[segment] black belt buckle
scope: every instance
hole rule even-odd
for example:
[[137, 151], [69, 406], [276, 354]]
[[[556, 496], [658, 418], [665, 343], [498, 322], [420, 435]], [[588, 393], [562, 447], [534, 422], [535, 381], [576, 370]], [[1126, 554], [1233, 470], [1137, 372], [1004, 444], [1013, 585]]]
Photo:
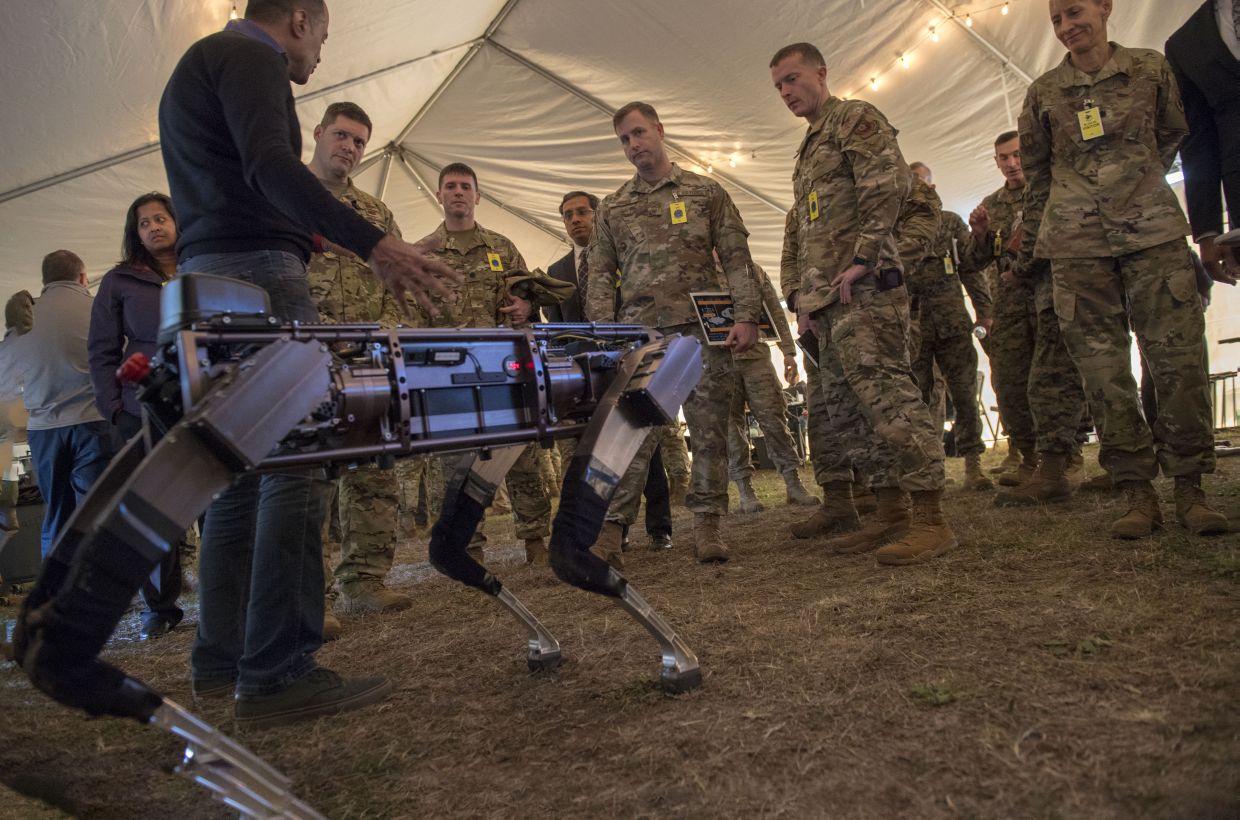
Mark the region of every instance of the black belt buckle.
[[902, 286], [903, 282], [902, 272], [898, 269], [885, 269], [877, 272], [876, 275], [877, 291], [882, 292], [887, 291]]

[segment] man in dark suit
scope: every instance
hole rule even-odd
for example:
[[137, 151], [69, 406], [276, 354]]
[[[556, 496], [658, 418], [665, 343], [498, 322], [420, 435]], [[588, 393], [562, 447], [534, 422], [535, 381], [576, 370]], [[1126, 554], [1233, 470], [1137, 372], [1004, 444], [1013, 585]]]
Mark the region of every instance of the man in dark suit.
[[553, 277], [576, 284], [579, 288], [574, 295], [558, 305], [544, 308], [548, 322], [585, 322], [583, 307], [585, 278], [584, 271], [587, 249], [592, 231], [594, 212], [600, 202], [597, 196], [581, 191], [571, 191], [563, 197], [560, 208], [566, 231], [573, 242], [572, 250], [550, 266], [548, 272]]
[[1166, 43], [1166, 55], [1173, 68], [1180, 88], [1190, 132], [1181, 149], [1185, 177], [1189, 220], [1205, 266], [1213, 279], [1234, 285], [1240, 275], [1240, 251], [1219, 245], [1214, 241], [1223, 231], [1223, 192], [1231, 230], [1239, 228], [1240, 206], [1240, 0], [1207, 0]]

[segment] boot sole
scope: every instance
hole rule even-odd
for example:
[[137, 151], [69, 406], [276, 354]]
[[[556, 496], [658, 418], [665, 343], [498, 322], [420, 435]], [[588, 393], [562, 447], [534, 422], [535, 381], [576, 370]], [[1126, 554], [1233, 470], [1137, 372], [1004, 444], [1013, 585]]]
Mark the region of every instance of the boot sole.
[[898, 540], [908, 534], [909, 530], [905, 529], [904, 531], [882, 536], [870, 542], [853, 546], [836, 546], [832, 547], [828, 541], [828, 545], [835, 554], [846, 555], [859, 554], [874, 551]]
[[1189, 526], [1182, 519], [1177, 522], [1185, 529], [1195, 535], [1212, 535], [1225, 534], [1231, 531], [1230, 525], [1225, 521], [1219, 524], [1209, 525], [1195, 529]]
[[812, 531], [807, 531], [803, 530], [799, 532], [792, 528], [789, 529], [790, 534], [797, 539], [806, 540], [821, 538], [830, 538], [845, 535], [856, 531], [860, 529], [860, 522], [856, 521], [851, 524], [818, 528]]
[[192, 699], [201, 700], [222, 699], [233, 695], [236, 685], [236, 680], [233, 679], [226, 682], [220, 682], [204, 688], [200, 688], [198, 684], [191, 684]]
[[927, 551], [911, 558], [903, 558], [896, 556], [880, 554], [876, 557], [878, 564], [892, 566], [903, 566], [922, 563], [942, 555], [959, 546], [958, 539], [952, 538], [950, 542], [936, 549]]
[[267, 728], [294, 723], [311, 718], [338, 714], [378, 702], [387, 698], [393, 690], [392, 682], [385, 679], [382, 683], [339, 700], [292, 708], [267, 714], [248, 717], [236, 716], [235, 721], [239, 728]]

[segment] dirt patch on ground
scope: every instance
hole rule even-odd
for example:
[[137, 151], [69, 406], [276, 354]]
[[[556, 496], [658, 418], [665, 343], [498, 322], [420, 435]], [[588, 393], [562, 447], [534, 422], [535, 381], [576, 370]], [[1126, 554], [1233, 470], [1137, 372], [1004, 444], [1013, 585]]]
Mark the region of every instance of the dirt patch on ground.
[[[566, 661], [557, 673], [528, 673], [523, 634], [499, 604], [419, 567], [424, 545], [403, 544], [392, 584], [414, 595], [413, 610], [381, 619], [347, 619], [344, 638], [321, 651], [322, 663], [344, 673], [383, 673], [397, 682], [396, 694], [380, 707], [284, 729], [240, 735], [240, 740], [294, 779], [298, 794], [330, 817], [679, 816], [1235, 817], [1240, 811], [1240, 535], [1195, 539], [1173, 524], [1147, 542], [1121, 543], [1106, 538], [1106, 527], [1121, 511], [1118, 499], [1085, 495], [1054, 509], [998, 510], [987, 494], [949, 490], [948, 508], [962, 547], [927, 567], [879, 568], [871, 556], [835, 556], [786, 532], [806, 511], [784, 505], [778, 477], [763, 472], [757, 483], [768, 511], [726, 519], [732, 562], [705, 568], [690, 559], [690, 515], [678, 511], [675, 550], [649, 553], [639, 527], [626, 574], [697, 652], [705, 674], [701, 690], [674, 698], [659, 691], [657, 645], [613, 603], [559, 584], [546, 569], [524, 568], [507, 520], [488, 518], [489, 563], [562, 642]], [[175, 739], [119, 720], [91, 720], [55, 705], [32, 689], [13, 664], [0, 664], [0, 779], [11, 788], [55, 797], [81, 817], [229, 817], [204, 791], [168, 773], [180, 755]], [[132, 622], [107, 648], [108, 659], [184, 704], [189, 702], [187, 629], [156, 642], [138, 643]], [[1236, 524], [1240, 522], [1240, 459], [1223, 461], [1206, 490]], [[59, 816], [36, 801], [0, 792], [0, 816]], [[230, 704], [205, 704], [200, 715], [229, 732]]]

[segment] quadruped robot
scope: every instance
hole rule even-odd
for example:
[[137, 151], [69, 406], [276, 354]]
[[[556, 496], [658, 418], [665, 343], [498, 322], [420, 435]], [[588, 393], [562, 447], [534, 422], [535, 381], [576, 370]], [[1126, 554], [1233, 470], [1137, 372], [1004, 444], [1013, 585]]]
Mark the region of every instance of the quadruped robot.
[[22, 610], [14, 637], [14, 655], [35, 686], [61, 703], [97, 715], [128, 717], [169, 731], [188, 742], [179, 771], [246, 816], [313, 818], [321, 816], [289, 792], [289, 779], [192, 713], [97, 657], [144, 580], [210, 502], [242, 473], [302, 466], [392, 463], [396, 457], [457, 451], [468, 453], [448, 482], [441, 515], [432, 530], [428, 556], [435, 569], [494, 598], [525, 627], [530, 669], [554, 668], [562, 660], [559, 643], [526, 606], [465, 550], [500, 484], [526, 444], [580, 436], [580, 444], [568, 468], [549, 544], [550, 565], [565, 583], [611, 598], [649, 631], [661, 649], [661, 685], [676, 693], [700, 686], [701, 674], [695, 654], [623, 576], [588, 550], [599, 535], [609, 500], [651, 427], [672, 421], [702, 374], [699, 341], [634, 325], [578, 324], [535, 325], [532, 329], [382, 329], [377, 325], [288, 325], [271, 316], [266, 291], [234, 279], [188, 273], [167, 284], [162, 295], [160, 350], [151, 362], [131, 358], [121, 376], [140, 385], [146, 416], [143, 432], [121, 450], [63, 530]]

